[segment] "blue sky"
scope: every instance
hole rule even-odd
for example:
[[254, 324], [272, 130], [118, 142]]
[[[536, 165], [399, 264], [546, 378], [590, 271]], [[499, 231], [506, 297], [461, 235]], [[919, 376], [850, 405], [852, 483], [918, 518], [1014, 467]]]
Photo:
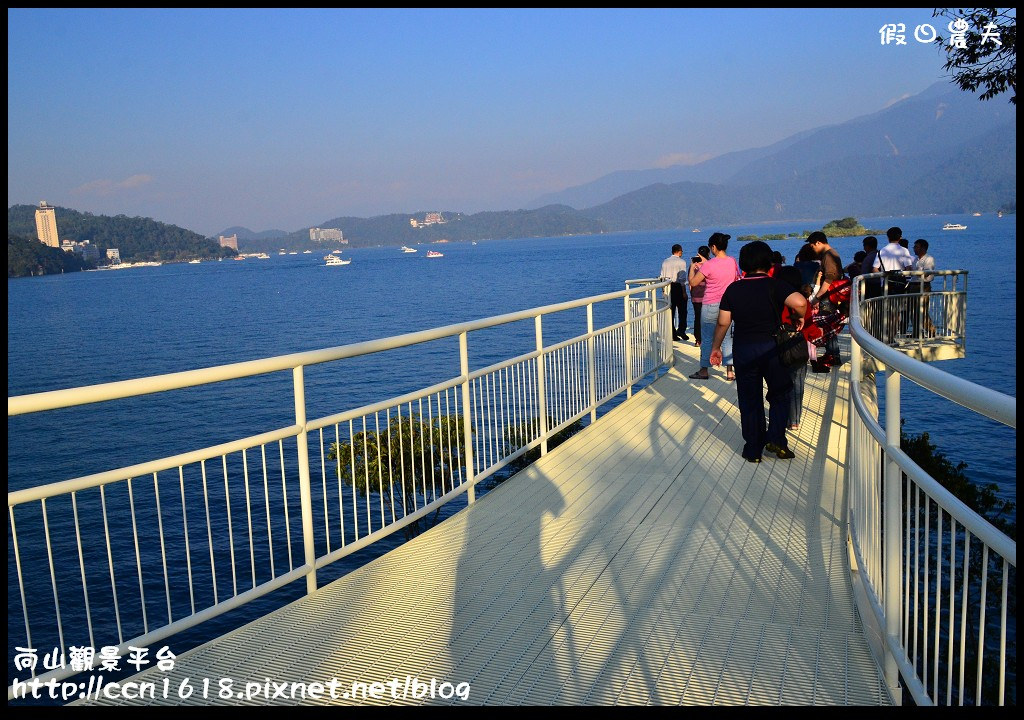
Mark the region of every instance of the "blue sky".
[[[519, 208], [543, 194], [588, 182], [614, 171], [661, 167], [773, 143], [794, 133], [868, 114], [945, 79], [939, 49], [913, 40], [913, 27], [925, 22], [945, 30], [928, 9], [805, 10], [675, 9], [338, 10], [8, 9], [8, 205], [41, 201], [100, 214], [141, 215], [210, 235], [231, 226], [292, 231], [340, 216], [443, 210], [471, 212]], [[906, 23], [907, 45], [882, 45], [878, 31], [885, 23]]]

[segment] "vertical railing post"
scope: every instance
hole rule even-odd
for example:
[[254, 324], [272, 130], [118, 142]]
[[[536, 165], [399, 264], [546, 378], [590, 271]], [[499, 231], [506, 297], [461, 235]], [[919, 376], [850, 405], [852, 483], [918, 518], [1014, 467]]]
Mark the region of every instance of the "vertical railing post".
[[648, 318], [645, 322], [645, 334], [648, 344], [648, 352], [651, 362], [651, 370], [653, 374], [653, 379], [658, 379], [657, 370], [660, 365], [659, 355], [660, 353], [660, 329], [658, 319], [656, 312], [656, 298], [657, 290], [651, 286], [648, 292], [649, 297], [648, 304]]
[[463, 437], [466, 479], [468, 486], [467, 496], [469, 504], [475, 502], [475, 489], [472, 446], [472, 421], [470, 404], [470, 389], [468, 351], [468, 341], [467, 332], [463, 331], [459, 336], [460, 364], [460, 373], [463, 378], [461, 391], [462, 399], [462, 416], [464, 427]]
[[[296, 425], [300, 428], [296, 438], [297, 444], [300, 499], [300, 509], [304, 556], [304, 562], [310, 568], [306, 576], [307, 594], [316, 591], [315, 552], [310, 477], [309, 470], [306, 410], [305, 406], [303, 365], [293, 368], [294, 394]], [[324, 529], [329, 532], [329, 528]]]
[[[885, 634], [896, 646], [900, 648], [901, 593], [901, 559], [902, 471], [892, 453], [900, 448], [900, 375], [888, 367], [885, 380], [886, 426], [886, 466], [883, 497], [884, 509], [883, 531], [884, 577], [884, 590], [883, 605], [885, 616]], [[884, 670], [886, 683], [895, 702], [899, 702], [901, 694], [898, 667], [891, 651], [887, 651]]]
[[[671, 316], [672, 310], [669, 302], [667, 313], [663, 310], [659, 316], [658, 328], [661, 346], [665, 348], [662, 359], [666, 366], [666, 374], [669, 368], [675, 365], [675, 356], [671, 328], [672, 321]], [[694, 324], [695, 328], [700, 321], [699, 317], [695, 315], [694, 320]]]
[[593, 303], [588, 303], [587, 308], [587, 329], [588, 337], [587, 341], [589, 388], [589, 400], [591, 423], [596, 422], [597, 395], [596, 386], [596, 360], [595, 339], [593, 336], [594, 329], [593, 312]]
[[[850, 427], [850, 434], [848, 451], [849, 463], [849, 476], [853, 481], [853, 490], [849, 493], [848, 512], [848, 522], [852, 524], [854, 517], [859, 518], [861, 511], [859, 505], [859, 490], [864, 479], [862, 471], [863, 458], [861, 454], [864, 448], [860, 440], [860, 435], [862, 424], [854, 403], [854, 392], [859, 392], [860, 384], [862, 380], [862, 357], [860, 347], [856, 340], [851, 336], [850, 397], [848, 415]], [[859, 309], [855, 308], [855, 312], [860, 313]]]
[[[958, 344], [964, 345], [966, 333], [965, 328], [967, 289], [967, 277], [966, 272], [960, 276], [954, 276], [952, 302], [949, 303], [948, 331]], [[962, 289], [957, 287], [960, 277], [964, 280]]]
[[545, 358], [544, 353], [542, 322], [542, 316], [538, 314], [535, 318], [535, 329], [536, 349], [538, 353], [537, 361], [538, 365], [537, 375], [538, 379], [538, 431], [542, 439], [541, 444], [541, 456], [546, 455], [548, 449], [547, 426], [547, 412]]
[[624, 313], [625, 319], [624, 342], [625, 377], [626, 383], [626, 394], [627, 398], [631, 398], [632, 392], [633, 377], [632, 370], [632, 314], [630, 304], [631, 296], [627, 295], [624, 299]]

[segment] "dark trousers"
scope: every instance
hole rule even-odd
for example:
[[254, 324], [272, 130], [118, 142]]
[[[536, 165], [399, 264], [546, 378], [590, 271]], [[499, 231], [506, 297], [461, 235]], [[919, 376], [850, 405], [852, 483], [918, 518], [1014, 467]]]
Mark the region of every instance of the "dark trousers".
[[795, 368], [789, 369], [792, 385], [791, 398], [787, 423], [791, 424], [799, 424], [801, 420], [806, 375], [809, 364], [805, 363]]
[[864, 299], [868, 299], [882, 296], [882, 283], [880, 279], [875, 280], [867, 280], [863, 282]]
[[682, 284], [674, 281], [670, 286], [670, 298], [671, 308], [673, 316], [678, 315], [678, 325], [674, 326], [673, 335], [681, 337], [685, 335], [687, 320], [687, 295]]
[[702, 340], [702, 324], [700, 319], [701, 317], [702, 302], [692, 301], [691, 303], [694, 310], [694, 331], [695, 341], [699, 344]]
[[[734, 338], [733, 351], [741, 429], [744, 444], [742, 453], [745, 458], [760, 458], [766, 443], [772, 443], [783, 448], [788, 447], [786, 433], [791, 397], [792, 382], [789, 370], [780, 362], [774, 339], [749, 341]], [[766, 398], [769, 406], [766, 428], [765, 407]]]
[[918, 282], [910, 282], [907, 288], [908, 304], [912, 328], [912, 337], [917, 338], [934, 336], [935, 328], [929, 315], [929, 295], [931, 291], [931, 281], [922, 283]]
[[892, 299], [888, 301], [889, 307], [885, 337], [886, 344], [891, 344], [895, 341], [896, 335], [905, 333], [908, 317], [905, 295], [907, 285], [898, 283], [886, 282], [886, 294]]

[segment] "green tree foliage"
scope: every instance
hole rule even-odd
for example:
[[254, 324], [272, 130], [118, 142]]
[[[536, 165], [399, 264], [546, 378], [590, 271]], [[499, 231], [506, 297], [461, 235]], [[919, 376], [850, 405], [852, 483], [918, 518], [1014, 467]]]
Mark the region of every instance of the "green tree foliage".
[[737, 238], [738, 242], [747, 242], [759, 240], [765, 242], [774, 242], [786, 240], [789, 237], [796, 237], [796, 233], [788, 235], [779, 233], [781, 234], [768, 234], [760, 236], [756, 235], [745, 235]]
[[856, 227], [860, 224], [855, 217], [847, 217], [840, 219], [834, 220], [826, 224], [825, 228], [836, 228], [845, 230], [849, 230]]
[[1015, 502], [1000, 499], [997, 494], [998, 486], [994, 484], [980, 485], [970, 481], [965, 472], [967, 466], [965, 462], [953, 463], [931, 442], [928, 432], [917, 435], [901, 435], [901, 448], [926, 472], [965, 504], [1015, 541], [1016, 535]]
[[21, 237], [9, 234], [8, 253], [8, 278], [79, 271], [95, 266], [74, 253], [68, 253], [58, 248], [50, 247], [31, 237]]
[[[829, 237], [853, 237], [860, 236], [884, 234], [884, 230], [873, 230], [865, 228], [855, 217], [846, 217], [845, 218], [833, 220], [822, 227], [821, 231]], [[810, 233], [804, 233], [806, 237]]]
[[[943, 17], [954, 23], [961, 18], [968, 25], [961, 48], [949, 42], [950, 34], [942, 35], [941, 30], [934, 42], [945, 52], [946, 60], [943, 69], [952, 73], [953, 80], [964, 91], [973, 92], [982, 87], [981, 100], [987, 100], [1007, 91], [1012, 93], [1009, 102], [1015, 105], [1016, 55], [1016, 21], [1014, 8], [988, 8], [960, 9], [940, 8], [934, 10], [933, 17]], [[985, 37], [986, 26], [996, 25], [999, 43]], [[948, 23], [945, 30], [951, 30]]]
[[[195, 258], [208, 259], [233, 256], [237, 254], [233, 249], [219, 247], [218, 243], [188, 230], [146, 218], [121, 215], [113, 217], [84, 213], [58, 206], [55, 210], [60, 238], [81, 242], [87, 240], [98, 247], [103, 258], [107, 249], [117, 248], [123, 262], [154, 261], [182, 261]], [[27, 205], [10, 206], [8, 213], [9, 234], [32, 236], [35, 231], [35, 206]]]
[[[507, 457], [525, 447], [540, 435], [539, 418], [535, 417], [518, 424], [508, 427], [504, 433], [503, 442], [503, 456]], [[499, 476], [495, 481], [500, 482], [526, 467], [539, 459], [542, 453], [539, 446], [526, 451], [507, 466], [507, 472]], [[583, 429], [583, 422], [578, 420], [550, 436], [548, 443], [549, 450], [559, 445]], [[555, 426], [557, 422], [549, 416], [546, 427], [551, 428]]]
[[[392, 418], [384, 430], [358, 432], [349, 442], [331, 443], [327, 457], [334, 465], [335, 470], [345, 487], [354, 487], [362, 495], [383, 494], [385, 508], [396, 507], [396, 520], [411, 514], [435, 497], [451, 490], [453, 485], [464, 472], [464, 423], [461, 417], [449, 415], [425, 419], [415, 413], [411, 416]], [[415, 535], [420, 529], [410, 525], [406, 530], [407, 536]]]

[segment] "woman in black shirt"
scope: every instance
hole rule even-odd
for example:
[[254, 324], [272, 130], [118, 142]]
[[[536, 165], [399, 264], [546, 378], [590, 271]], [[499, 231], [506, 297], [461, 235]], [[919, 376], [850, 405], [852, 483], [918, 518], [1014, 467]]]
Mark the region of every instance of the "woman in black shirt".
[[[722, 363], [721, 345], [730, 324], [734, 324], [733, 349], [739, 412], [744, 443], [742, 456], [750, 462], [760, 462], [763, 450], [774, 453], [780, 460], [796, 457], [789, 449], [786, 437], [789, 409], [789, 395], [792, 385], [789, 371], [780, 361], [774, 337], [783, 306], [790, 308], [790, 315], [801, 325], [807, 308], [807, 300], [787, 283], [768, 276], [772, 263], [772, 251], [765, 242], [755, 241], [747, 244], [740, 250], [739, 265], [745, 276], [739, 281], [731, 284], [723, 295], [713, 341], [710, 361], [713, 366]], [[765, 396], [769, 404], [767, 428], [764, 407]], [[767, 385], [767, 396], [762, 393], [763, 383]]]

